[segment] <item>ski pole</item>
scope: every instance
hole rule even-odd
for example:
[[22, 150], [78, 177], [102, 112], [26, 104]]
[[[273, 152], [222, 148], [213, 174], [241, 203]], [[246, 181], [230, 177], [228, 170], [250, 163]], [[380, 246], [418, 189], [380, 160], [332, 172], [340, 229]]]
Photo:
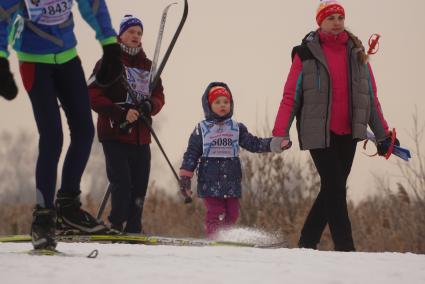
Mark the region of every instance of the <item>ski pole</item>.
[[[391, 154], [393, 154], [406, 161], [408, 161], [411, 157], [410, 151], [407, 149], [400, 146], [395, 145], [394, 143], [396, 135], [395, 133], [395, 129], [393, 129], [391, 139], [392, 137], [389, 147], [388, 151], [385, 156], [386, 160], [387, 159], [389, 158]], [[367, 131], [367, 139], [364, 141], [363, 148], [365, 151], [368, 140], [372, 141], [375, 145], [378, 143], [373, 133]], [[372, 157], [377, 155], [379, 153], [374, 153], [376, 154], [370, 155], [366, 154], [367, 156]]]
[[110, 196], [111, 190], [112, 185], [110, 184], [109, 184], [104, 195], [101, 203], [98, 209], [98, 212], [96, 217], [99, 221], [100, 220], [105, 208]]
[[[178, 184], [180, 183], [179, 177], [171, 163], [162, 146], [156, 134], [145, 115], [141, 114], [140, 116], [143, 121], [148, 128], [157, 144], [159, 148], [167, 162]], [[192, 202], [192, 198], [189, 196], [185, 195], [184, 198], [184, 203], [190, 203]]]

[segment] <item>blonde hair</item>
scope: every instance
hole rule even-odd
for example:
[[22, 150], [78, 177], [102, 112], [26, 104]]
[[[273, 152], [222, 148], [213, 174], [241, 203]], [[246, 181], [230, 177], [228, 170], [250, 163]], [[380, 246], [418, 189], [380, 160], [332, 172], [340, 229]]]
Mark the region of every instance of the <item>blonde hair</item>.
[[351, 32], [347, 30], [346, 31], [350, 38], [353, 42], [357, 50], [358, 48], [357, 57], [359, 62], [363, 64], [365, 64], [367, 63], [369, 59], [369, 55], [365, 52], [365, 49], [363, 45], [361, 40]]

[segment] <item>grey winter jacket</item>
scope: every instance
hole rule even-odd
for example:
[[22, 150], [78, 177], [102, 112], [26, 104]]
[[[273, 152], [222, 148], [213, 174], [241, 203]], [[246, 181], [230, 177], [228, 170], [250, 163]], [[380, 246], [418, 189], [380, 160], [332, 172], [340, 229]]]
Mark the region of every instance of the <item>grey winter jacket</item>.
[[[302, 72], [297, 83], [297, 91], [299, 95], [293, 107], [291, 119], [289, 121], [278, 124], [273, 132], [275, 136], [287, 137], [287, 132], [280, 129], [289, 130], [290, 125], [294, 116], [297, 116], [297, 127], [300, 145], [301, 150], [325, 148], [330, 146], [330, 117], [332, 105], [332, 87], [327, 63], [319, 39], [319, 35], [312, 31], [304, 40], [304, 44], [295, 48], [308, 47], [306, 52], [304, 48], [304, 58], [301, 58], [302, 62]], [[382, 112], [379, 105], [377, 107], [374, 102], [375, 94], [373, 93], [370, 73], [368, 64], [358, 63], [357, 54], [360, 50], [354, 47], [353, 41], [349, 40], [347, 48], [348, 68], [349, 98], [352, 132], [353, 139], [358, 140], [366, 139], [367, 135], [367, 126], [369, 125], [379, 141], [386, 139], [386, 128], [388, 127], [383, 119]], [[279, 122], [279, 116], [275, 121]]]

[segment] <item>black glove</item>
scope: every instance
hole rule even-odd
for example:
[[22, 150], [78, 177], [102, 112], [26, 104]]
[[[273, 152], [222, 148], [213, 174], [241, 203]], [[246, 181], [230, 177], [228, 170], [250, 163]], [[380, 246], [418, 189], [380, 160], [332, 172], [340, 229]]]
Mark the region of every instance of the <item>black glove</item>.
[[121, 48], [119, 44], [116, 43], [112, 44], [103, 46], [103, 53], [101, 65], [96, 75], [96, 81], [99, 85], [104, 86], [108, 86], [120, 79], [123, 71], [123, 67], [121, 61]]
[[142, 101], [139, 107], [139, 111], [146, 116], [150, 116], [150, 115], [152, 111], [152, 104], [150, 100], [146, 99], [147, 100]]
[[6, 58], [0, 57], [0, 96], [3, 96], [5, 99], [10, 100], [14, 99], [16, 97], [18, 90], [12, 74], [10, 71], [10, 68], [8, 60]]
[[185, 199], [185, 203], [189, 203], [193, 201], [192, 200], [187, 191], [189, 191], [191, 188], [191, 178], [187, 176], [180, 176], [179, 182], [180, 190], [181, 193]]
[[[380, 142], [377, 143], [377, 145], [378, 155], [383, 156], [385, 156], [387, 153], [391, 144], [391, 135], [384, 140]], [[400, 143], [398, 139], [396, 137], [393, 145], [400, 146]]]
[[187, 176], [180, 176], [179, 184], [180, 186], [180, 190], [183, 191], [190, 190], [191, 188], [191, 178]]

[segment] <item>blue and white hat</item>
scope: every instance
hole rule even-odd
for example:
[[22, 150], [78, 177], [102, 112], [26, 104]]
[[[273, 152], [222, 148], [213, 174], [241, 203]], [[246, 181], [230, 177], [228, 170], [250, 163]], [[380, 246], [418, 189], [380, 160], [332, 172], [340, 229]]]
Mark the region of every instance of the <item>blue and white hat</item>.
[[143, 31], [143, 25], [140, 19], [137, 18], [132, 15], [125, 15], [123, 19], [121, 20], [119, 32], [119, 36], [123, 34], [127, 29], [133, 26], [140, 26]]

